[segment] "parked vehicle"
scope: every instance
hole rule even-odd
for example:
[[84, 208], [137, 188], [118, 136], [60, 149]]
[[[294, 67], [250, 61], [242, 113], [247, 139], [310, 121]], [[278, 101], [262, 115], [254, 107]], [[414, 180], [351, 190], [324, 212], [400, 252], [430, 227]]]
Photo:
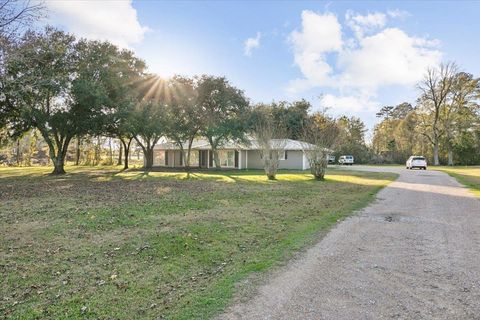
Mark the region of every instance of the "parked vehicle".
[[335, 162], [336, 157], [332, 155], [329, 155], [328, 158], [328, 164], [334, 164]]
[[406, 162], [406, 169], [412, 169], [417, 168], [425, 170], [427, 169], [427, 162], [425, 157], [423, 156], [410, 156], [408, 160]]
[[338, 162], [341, 165], [353, 165], [354, 161], [354, 157], [350, 155], [342, 155], [344, 156], [340, 156]]

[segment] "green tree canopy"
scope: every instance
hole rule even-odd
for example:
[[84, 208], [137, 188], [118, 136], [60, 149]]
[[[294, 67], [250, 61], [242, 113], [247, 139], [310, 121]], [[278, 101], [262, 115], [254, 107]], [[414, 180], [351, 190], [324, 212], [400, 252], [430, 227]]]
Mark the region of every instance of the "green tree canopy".
[[203, 123], [199, 133], [207, 138], [211, 146], [214, 155], [213, 157], [216, 167], [219, 168], [220, 164], [218, 156], [217, 148], [227, 140], [235, 140], [239, 141], [244, 139], [245, 131], [245, 123], [246, 115], [249, 109], [249, 104], [247, 99], [242, 91], [232, 86], [225, 77], [203, 76], [196, 79], [197, 83], [196, 85], [197, 107], [200, 109]]
[[[200, 131], [204, 126], [203, 110], [198, 103], [198, 94], [195, 79], [180, 76], [176, 76], [169, 80], [169, 96], [167, 102], [167, 128], [166, 135], [176, 143], [180, 149], [185, 163], [185, 167], [189, 170], [191, 149], [194, 139], [199, 136]], [[187, 150], [186, 156], [184, 153], [185, 146]]]
[[84, 40], [78, 41], [70, 34], [51, 28], [47, 28], [41, 32], [28, 31], [11, 53], [6, 56], [5, 67], [1, 80], [3, 90], [0, 104], [5, 112], [6, 123], [11, 136], [17, 136], [32, 128], [36, 128], [41, 134], [49, 148], [49, 153], [54, 165], [54, 174], [64, 173], [64, 163], [69, 144], [73, 137], [86, 134], [99, 134], [104, 133], [113, 111], [122, 104], [127, 102], [124, 98], [125, 86], [121, 85], [129, 80], [126, 75], [142, 67], [142, 62], [134, 58], [130, 52], [122, 51], [107, 42], [89, 41]]

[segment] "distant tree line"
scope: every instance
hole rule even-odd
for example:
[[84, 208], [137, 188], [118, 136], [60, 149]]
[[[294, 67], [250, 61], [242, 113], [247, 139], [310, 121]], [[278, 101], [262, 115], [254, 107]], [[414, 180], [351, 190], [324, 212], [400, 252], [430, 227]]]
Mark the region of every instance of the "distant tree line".
[[372, 143], [372, 149], [378, 162], [403, 163], [409, 155], [426, 155], [434, 165], [445, 164], [449, 165], [460, 164], [467, 165], [480, 164], [480, 78], [476, 78], [471, 74], [459, 70], [455, 63], [448, 63], [427, 70], [423, 80], [419, 84], [420, 95], [417, 100], [415, 105], [405, 102], [396, 106], [385, 106], [376, 115], [382, 120], [375, 128]]

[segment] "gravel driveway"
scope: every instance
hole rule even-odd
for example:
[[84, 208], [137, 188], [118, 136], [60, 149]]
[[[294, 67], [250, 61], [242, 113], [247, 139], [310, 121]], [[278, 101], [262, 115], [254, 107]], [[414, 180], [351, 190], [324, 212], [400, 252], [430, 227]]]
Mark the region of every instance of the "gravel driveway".
[[219, 319], [480, 319], [480, 201], [447, 174], [435, 171], [406, 170], [401, 168], [352, 167], [356, 170], [389, 171], [400, 173], [399, 178], [379, 193], [376, 201], [353, 217], [342, 222], [323, 239], [299, 258], [277, 272], [261, 286], [251, 300], [233, 306]]

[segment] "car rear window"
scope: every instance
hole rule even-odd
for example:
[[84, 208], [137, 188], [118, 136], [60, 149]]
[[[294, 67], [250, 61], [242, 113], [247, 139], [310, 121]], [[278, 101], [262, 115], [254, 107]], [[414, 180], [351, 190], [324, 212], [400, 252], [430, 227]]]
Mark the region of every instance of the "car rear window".
[[425, 158], [423, 157], [414, 157], [413, 160], [416, 160], [425, 161]]

